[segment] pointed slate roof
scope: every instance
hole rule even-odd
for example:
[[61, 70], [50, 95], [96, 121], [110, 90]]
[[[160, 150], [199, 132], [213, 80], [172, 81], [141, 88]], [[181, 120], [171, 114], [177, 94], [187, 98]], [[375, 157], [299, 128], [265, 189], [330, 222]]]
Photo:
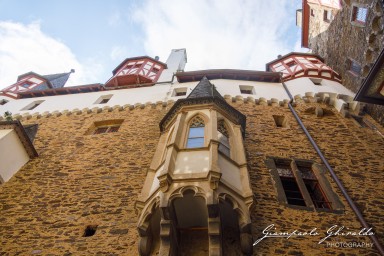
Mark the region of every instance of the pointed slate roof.
[[164, 131], [166, 127], [172, 119], [179, 111], [181, 107], [186, 105], [209, 104], [214, 104], [220, 109], [228, 113], [231, 121], [242, 126], [242, 131], [244, 136], [245, 130], [246, 117], [240, 112], [227, 103], [220, 93], [216, 90], [215, 86], [204, 76], [189, 95], [187, 98], [177, 100], [176, 102], [169, 111], [160, 122], [160, 130]]
[[49, 81], [51, 84], [53, 89], [54, 88], [60, 88], [64, 87], [64, 86], [69, 78], [70, 74], [74, 72], [72, 69], [70, 72], [66, 73], [53, 74], [49, 75], [44, 75], [43, 77]]
[[221, 94], [217, 91], [213, 84], [208, 80], [206, 76], [205, 75], [193, 90], [188, 96], [187, 98], [191, 99], [193, 98], [210, 97], [214, 97], [214, 96], [223, 98], [222, 97]]

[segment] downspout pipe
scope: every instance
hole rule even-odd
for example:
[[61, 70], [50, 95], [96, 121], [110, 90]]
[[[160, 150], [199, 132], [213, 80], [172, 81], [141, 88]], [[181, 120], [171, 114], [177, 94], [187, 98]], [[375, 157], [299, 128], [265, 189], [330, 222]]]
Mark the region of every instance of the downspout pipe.
[[[325, 157], [321, 151], [317, 144], [309, 133], [302, 121], [291, 104], [293, 100], [293, 98], [286, 84], [282, 81], [283, 86], [290, 99], [288, 106], [290, 110], [299, 124], [302, 129], [315, 150], [329, 171], [333, 179], [334, 180], [349, 204], [362, 226], [367, 229], [371, 228], [367, 223], [364, 218], [362, 214], [353, 201], [347, 192], [342, 183]], [[382, 256], [384, 256], [384, 249], [377, 238], [374, 234], [369, 236], [372, 241]]]

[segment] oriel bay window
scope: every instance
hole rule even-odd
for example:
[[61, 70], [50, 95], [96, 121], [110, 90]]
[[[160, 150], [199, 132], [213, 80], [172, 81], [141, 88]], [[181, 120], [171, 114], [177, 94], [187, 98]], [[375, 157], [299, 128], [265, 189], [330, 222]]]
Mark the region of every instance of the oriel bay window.
[[204, 135], [205, 125], [203, 119], [199, 116], [195, 116], [197, 117], [194, 117], [190, 124], [189, 129], [187, 142], [186, 147], [189, 148], [194, 148], [203, 147], [204, 145]]

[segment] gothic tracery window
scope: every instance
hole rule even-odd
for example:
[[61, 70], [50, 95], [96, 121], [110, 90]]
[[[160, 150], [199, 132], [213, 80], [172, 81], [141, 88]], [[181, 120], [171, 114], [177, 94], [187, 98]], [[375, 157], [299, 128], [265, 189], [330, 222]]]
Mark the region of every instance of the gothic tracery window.
[[224, 122], [224, 120], [219, 120], [218, 123], [217, 128], [218, 126], [218, 139], [220, 143], [218, 148], [220, 152], [221, 152], [227, 156], [230, 156], [230, 151], [229, 136], [228, 131]]
[[189, 132], [187, 142], [187, 148], [192, 148], [203, 147], [204, 145], [204, 133], [205, 125], [203, 119], [199, 116], [197, 116], [193, 118], [189, 127]]

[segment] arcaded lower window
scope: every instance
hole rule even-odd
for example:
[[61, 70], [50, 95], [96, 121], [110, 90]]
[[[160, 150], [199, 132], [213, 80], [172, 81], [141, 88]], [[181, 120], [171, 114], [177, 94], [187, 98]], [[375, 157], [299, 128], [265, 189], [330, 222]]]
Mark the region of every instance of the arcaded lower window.
[[220, 120], [218, 123], [218, 139], [220, 143], [218, 149], [219, 151], [229, 157], [230, 155], [230, 149], [229, 138], [229, 134], [225, 124], [224, 120]]
[[191, 122], [190, 127], [189, 125], [189, 130], [187, 142], [187, 148], [194, 148], [203, 147], [204, 145], [204, 135], [205, 125], [203, 120], [200, 116], [196, 116]]

